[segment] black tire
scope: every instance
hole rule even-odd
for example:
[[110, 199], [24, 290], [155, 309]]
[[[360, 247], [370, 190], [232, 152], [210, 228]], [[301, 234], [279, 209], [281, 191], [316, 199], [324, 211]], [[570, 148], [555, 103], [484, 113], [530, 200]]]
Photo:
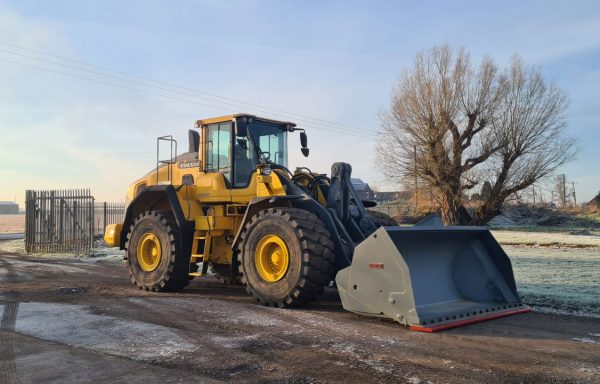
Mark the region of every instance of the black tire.
[[241, 277], [236, 271], [235, 275], [232, 270], [232, 266], [227, 264], [216, 264], [212, 263], [211, 266], [212, 271], [217, 279], [222, 283], [226, 285], [242, 285]]
[[[147, 211], [138, 216], [128, 232], [126, 246], [127, 257], [131, 280], [134, 285], [147, 291], [179, 291], [189, 284], [189, 258], [182, 254], [180, 248], [180, 231], [174, 219], [170, 213]], [[139, 263], [137, 255], [138, 243], [145, 233], [151, 233], [157, 237], [160, 242], [161, 256], [158, 266], [152, 271], [144, 271]]]
[[[251, 294], [256, 302], [270, 306], [283, 307], [297, 307], [315, 299], [325, 286], [333, 279], [334, 272], [334, 247], [328, 231], [318, 217], [305, 210], [293, 208], [272, 208], [260, 212], [251, 218], [240, 233], [239, 254], [239, 272], [246, 287], [247, 292]], [[277, 235], [282, 239], [288, 249], [289, 257], [289, 266], [286, 273], [279, 281], [269, 282], [263, 279], [258, 272], [255, 264], [256, 250], [259, 242], [267, 235]]]
[[372, 217], [382, 226], [397, 226], [398, 224], [395, 219], [384, 213], [378, 211], [368, 210], [367, 209], [367, 213]]

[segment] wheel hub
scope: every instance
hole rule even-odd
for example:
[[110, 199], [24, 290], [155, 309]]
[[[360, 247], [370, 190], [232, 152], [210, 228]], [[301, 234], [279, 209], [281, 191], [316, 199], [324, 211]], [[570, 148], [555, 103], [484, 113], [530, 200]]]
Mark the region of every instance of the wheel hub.
[[284, 241], [279, 236], [273, 235], [267, 235], [260, 240], [256, 249], [255, 256], [255, 263], [258, 273], [262, 279], [268, 282], [275, 282], [281, 280], [288, 270], [289, 264], [289, 251]]
[[138, 243], [137, 252], [137, 258], [140, 268], [145, 272], [151, 272], [155, 270], [160, 263], [162, 254], [161, 245], [160, 241], [157, 236], [150, 232], [148, 232], [143, 234]]

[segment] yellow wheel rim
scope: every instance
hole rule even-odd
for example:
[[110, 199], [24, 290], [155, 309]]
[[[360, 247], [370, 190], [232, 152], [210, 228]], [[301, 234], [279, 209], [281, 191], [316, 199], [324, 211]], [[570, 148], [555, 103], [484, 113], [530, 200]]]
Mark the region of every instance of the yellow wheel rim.
[[160, 264], [162, 253], [160, 241], [153, 233], [148, 232], [143, 234], [138, 244], [137, 251], [137, 257], [138, 263], [144, 272], [153, 272], [158, 266]]
[[288, 270], [289, 264], [289, 254], [288, 249], [284, 241], [279, 237], [275, 235], [267, 235], [260, 240], [256, 249], [255, 256], [255, 264], [258, 272], [262, 279], [268, 282], [275, 282], [281, 280]]

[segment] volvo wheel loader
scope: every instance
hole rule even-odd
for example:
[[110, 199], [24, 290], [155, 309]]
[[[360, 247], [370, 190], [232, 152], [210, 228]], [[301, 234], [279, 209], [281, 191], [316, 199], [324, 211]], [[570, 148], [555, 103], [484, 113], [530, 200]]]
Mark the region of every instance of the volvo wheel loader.
[[355, 313], [390, 318], [415, 330], [434, 331], [527, 311], [517, 292], [510, 260], [488, 230], [482, 227], [446, 227], [427, 225], [399, 228], [389, 216], [367, 210], [376, 203], [361, 200], [350, 181], [351, 165], [344, 163], [334, 163], [329, 176], [298, 167], [293, 173], [288, 168], [287, 136], [299, 130], [302, 154], [309, 156], [306, 132], [293, 123], [262, 118], [247, 113], [196, 121], [196, 130], [189, 131], [189, 152], [177, 156], [177, 142], [170, 136], [157, 138], [157, 167], [132, 184], [127, 191], [127, 208], [123, 223], [106, 227], [106, 244], [124, 249], [132, 282], [141, 289], [156, 291], [182, 290], [192, 278], [206, 275], [210, 269], [224, 281], [242, 284], [257, 303], [280, 307], [298, 307], [315, 299], [331, 281], [335, 281], [344, 308]]

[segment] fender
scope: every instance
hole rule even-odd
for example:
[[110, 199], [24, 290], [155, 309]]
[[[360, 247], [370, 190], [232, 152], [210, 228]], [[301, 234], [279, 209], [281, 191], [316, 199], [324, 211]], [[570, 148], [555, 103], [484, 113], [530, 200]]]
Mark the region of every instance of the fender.
[[338, 230], [330, 212], [315, 200], [307, 195], [289, 195], [285, 196], [258, 197], [251, 200], [247, 208], [237, 233], [234, 239], [232, 246], [234, 257], [237, 257], [237, 250], [239, 242], [240, 233], [252, 216], [262, 210], [277, 207], [300, 208], [308, 211], [314, 214], [322, 221], [329, 232], [334, 246], [336, 271], [346, 267], [350, 265], [354, 248], [352, 242], [347, 239], [349, 236], [345, 233], [340, 233]]
[[232, 246], [233, 251], [237, 250], [240, 235], [243, 229], [252, 216], [253, 216], [260, 211], [265, 209], [277, 207], [292, 207], [291, 200], [306, 198], [302, 195], [288, 195], [285, 196], [257, 197], [250, 200], [245, 212], [240, 226], [235, 236]]
[[151, 210], [167, 211], [172, 213], [180, 230], [181, 234], [180, 239], [183, 251], [187, 252], [188, 247], [191, 253], [191, 244], [190, 240], [193, 236], [194, 222], [186, 220], [177, 196], [176, 189], [171, 185], [153, 185], [145, 189], [136, 196], [127, 208], [120, 235], [120, 249], [125, 249], [127, 234], [136, 217], [144, 211]]

